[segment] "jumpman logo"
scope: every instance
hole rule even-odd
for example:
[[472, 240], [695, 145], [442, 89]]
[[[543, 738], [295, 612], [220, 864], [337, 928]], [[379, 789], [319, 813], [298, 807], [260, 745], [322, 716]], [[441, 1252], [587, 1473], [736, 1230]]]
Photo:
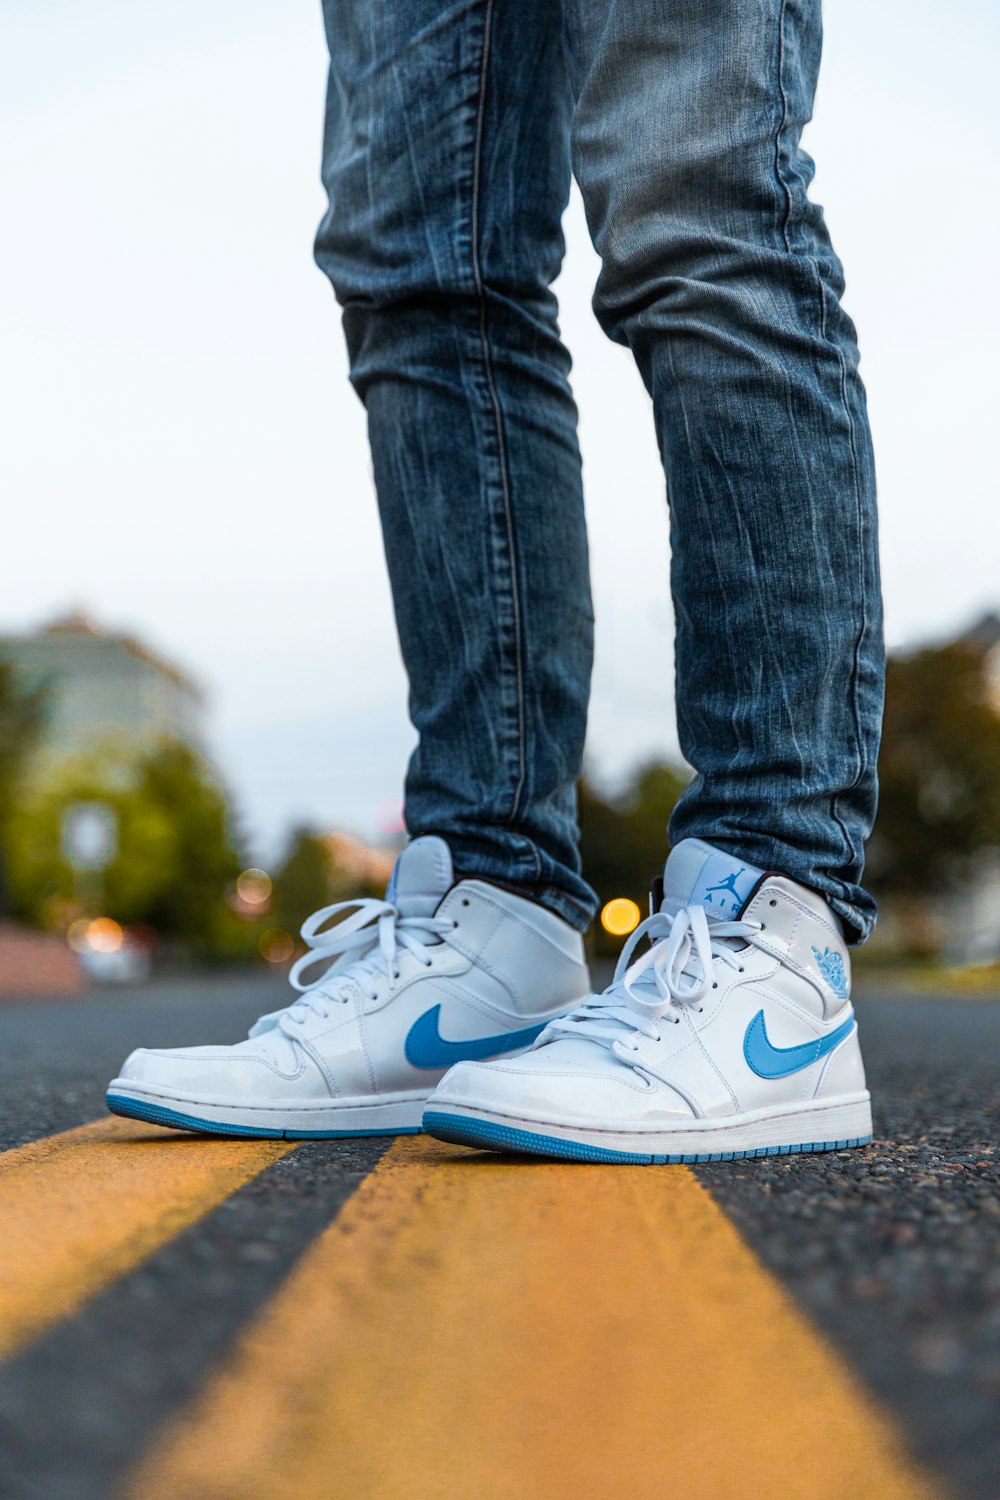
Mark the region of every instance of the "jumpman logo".
[[[736, 882], [745, 871], [745, 867], [741, 867], [738, 871], [729, 875], [717, 884], [706, 888], [704, 895], [706, 902], [714, 892], [725, 892], [733, 897], [733, 911], [738, 911], [741, 904], [741, 898], [736, 888]], [[723, 901], [720, 899], [719, 905], [724, 905]]]

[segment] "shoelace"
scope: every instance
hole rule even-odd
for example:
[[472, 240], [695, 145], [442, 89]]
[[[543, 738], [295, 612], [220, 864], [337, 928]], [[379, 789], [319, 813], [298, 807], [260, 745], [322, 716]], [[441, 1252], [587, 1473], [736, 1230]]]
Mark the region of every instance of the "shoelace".
[[[388, 976], [390, 991], [399, 976], [398, 958], [403, 951], [413, 953], [429, 968], [433, 962], [427, 951], [457, 924], [451, 919], [428, 916], [403, 916], [392, 902], [374, 899], [355, 899], [323, 907], [306, 918], [300, 930], [308, 951], [299, 958], [289, 972], [289, 982], [300, 994], [289, 1006], [259, 1018], [250, 1032], [251, 1037], [285, 1019], [301, 1025], [310, 1011], [325, 1017], [331, 1005], [349, 1000], [352, 985], [358, 985], [372, 998], [376, 997], [366, 986], [375, 975]], [[303, 976], [315, 965], [325, 961], [327, 967], [310, 981]], [[339, 915], [341, 919], [331, 929], [325, 925]], [[354, 908], [353, 916], [341, 916]]]
[[[733, 940], [754, 946], [762, 925], [757, 922], [713, 919], [701, 905], [691, 905], [672, 915], [657, 912], [638, 925], [626, 943], [619, 958], [611, 986], [603, 994], [590, 997], [569, 1014], [550, 1023], [535, 1045], [539, 1046], [566, 1034], [608, 1044], [623, 1043], [635, 1051], [638, 1033], [656, 1041], [660, 1039], [659, 1021], [679, 1022], [685, 1007], [698, 1008], [713, 986], [714, 963], [721, 962], [739, 971], [743, 967], [739, 951], [730, 946]], [[651, 939], [651, 947], [634, 962], [629, 963], [637, 945], [644, 936]], [[639, 989], [639, 981], [645, 978], [646, 984]]]

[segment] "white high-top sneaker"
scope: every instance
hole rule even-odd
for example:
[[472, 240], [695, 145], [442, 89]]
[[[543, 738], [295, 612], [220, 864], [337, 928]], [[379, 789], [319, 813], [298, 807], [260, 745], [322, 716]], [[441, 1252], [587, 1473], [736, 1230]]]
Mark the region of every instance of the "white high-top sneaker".
[[[414, 1133], [420, 1129], [424, 1102], [447, 1069], [458, 1060], [509, 1054], [527, 1047], [554, 1016], [570, 1009], [588, 990], [581, 936], [557, 915], [533, 902], [483, 881], [467, 879], [455, 884], [449, 846], [436, 836], [415, 839], [399, 856], [385, 899], [347, 902], [321, 909], [301, 929], [310, 951], [293, 966], [290, 981], [301, 993], [287, 1008], [262, 1017], [236, 1045], [134, 1051], [107, 1090], [107, 1104], [113, 1112], [166, 1126], [235, 1135], [305, 1138]], [[302, 976], [324, 960], [327, 968], [307, 983]]]
[[[870, 1105], [849, 991], [849, 961], [840, 921], [819, 895], [778, 874], [764, 873], [699, 840], [686, 840], [673, 849], [665, 869], [661, 909], [639, 926], [624, 949], [610, 988], [549, 1025], [528, 1052], [515, 1060], [455, 1065], [438, 1087], [424, 1112], [424, 1129], [447, 1142], [581, 1160], [644, 1163], [705, 1161], [842, 1148], [870, 1143], [872, 1129]], [[649, 950], [630, 963], [641, 936], [650, 938]]]

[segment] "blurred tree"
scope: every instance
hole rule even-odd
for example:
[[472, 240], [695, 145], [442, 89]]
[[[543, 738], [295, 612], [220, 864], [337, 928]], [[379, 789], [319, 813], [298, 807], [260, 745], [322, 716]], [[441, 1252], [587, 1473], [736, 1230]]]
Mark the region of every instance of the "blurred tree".
[[[186, 744], [169, 741], [137, 755], [116, 748], [59, 761], [51, 770], [27, 781], [8, 820], [8, 867], [11, 904], [22, 919], [46, 926], [59, 926], [79, 910], [100, 909], [124, 924], [142, 922], [154, 927], [159, 935], [197, 958], [242, 956], [256, 950], [257, 926], [241, 921], [230, 906], [231, 885], [244, 863], [230, 825], [226, 795], [212, 768]], [[99, 881], [82, 884], [62, 852], [62, 827], [67, 808], [78, 802], [99, 802], [109, 807], [117, 826], [117, 849]]]
[[869, 875], [876, 891], [907, 896], [931, 895], [955, 887], [971, 875], [974, 858], [987, 848], [1000, 846], [1000, 720], [983, 650], [965, 641], [889, 658], [882, 750], [879, 763], [880, 801], [876, 828], [869, 847]]
[[12, 664], [0, 662], [0, 915], [5, 915], [9, 908], [6, 869], [7, 820], [16, 803], [16, 789], [23, 776], [44, 726], [47, 709], [47, 695], [44, 689], [25, 690], [18, 682]]
[[[200, 954], [234, 957], [255, 949], [259, 926], [235, 920], [226, 898], [235, 879], [246, 862], [233, 828], [228, 797], [213, 767], [182, 742], [168, 742], [141, 761], [135, 796], [139, 805], [158, 812], [170, 821], [170, 877], [160, 880], [143, 918], [162, 934], [180, 940]], [[126, 900], [126, 890], [108, 882], [118, 900]]]
[[[596, 889], [602, 905], [614, 897], [628, 897], [637, 903], [643, 916], [647, 915], [650, 882], [662, 869], [667, 851], [666, 827], [674, 806], [689, 777], [683, 769], [663, 763], [649, 763], [636, 770], [620, 793], [609, 799], [600, 795], [585, 777], [577, 793], [584, 875]], [[620, 947], [621, 939], [608, 937], [598, 925], [594, 930], [594, 944], [599, 951], [614, 952]]]
[[292, 833], [287, 851], [275, 876], [276, 907], [275, 923], [295, 937], [306, 915], [343, 897], [336, 892], [329, 855], [322, 837], [308, 827], [297, 827]]
[[369, 847], [353, 836], [341, 833], [320, 834], [307, 827], [298, 827], [292, 834], [287, 851], [275, 877], [277, 904], [276, 919], [285, 930], [294, 935], [308, 914], [328, 904], [366, 898], [383, 899], [393, 857], [387, 850]]

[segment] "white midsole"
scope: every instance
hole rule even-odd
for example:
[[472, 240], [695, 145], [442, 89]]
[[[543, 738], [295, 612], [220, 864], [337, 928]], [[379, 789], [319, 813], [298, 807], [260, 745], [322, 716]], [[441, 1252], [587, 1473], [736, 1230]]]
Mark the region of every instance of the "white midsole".
[[375, 1097], [354, 1097], [316, 1101], [270, 1101], [265, 1105], [230, 1103], [177, 1093], [152, 1084], [137, 1085], [133, 1080], [117, 1078], [108, 1085], [108, 1094], [166, 1108], [191, 1117], [222, 1125], [235, 1125], [270, 1129], [343, 1131], [375, 1129], [393, 1130], [419, 1127], [430, 1089]]
[[430, 1100], [432, 1112], [487, 1122], [530, 1133], [611, 1150], [692, 1154], [707, 1152], [741, 1151], [770, 1146], [817, 1144], [862, 1138], [872, 1135], [871, 1096], [866, 1092], [790, 1106], [777, 1106], [718, 1119], [685, 1120], [668, 1126], [656, 1125], [627, 1130], [588, 1122], [574, 1123], [547, 1118], [508, 1114], [470, 1102], [460, 1102], [444, 1097]]

